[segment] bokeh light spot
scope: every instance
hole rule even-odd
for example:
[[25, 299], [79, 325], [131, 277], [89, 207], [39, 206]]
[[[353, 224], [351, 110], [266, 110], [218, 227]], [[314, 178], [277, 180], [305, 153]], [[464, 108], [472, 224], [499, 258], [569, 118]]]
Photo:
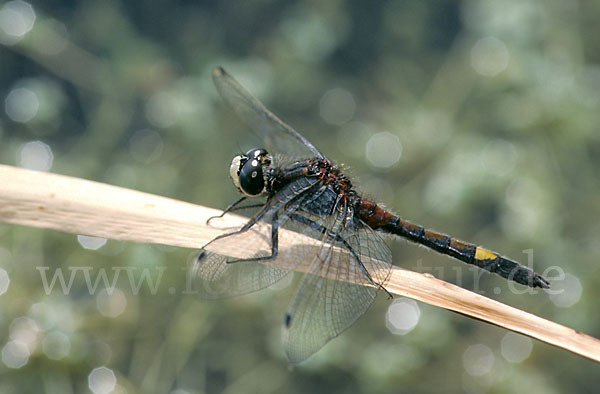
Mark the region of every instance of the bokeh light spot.
[[11, 322], [10, 329], [10, 338], [20, 343], [25, 344], [28, 348], [28, 350], [32, 351], [36, 348], [38, 341], [38, 335], [40, 330], [36, 322], [31, 318], [22, 316], [16, 318]]
[[113, 288], [109, 289], [102, 289], [98, 294], [96, 298], [97, 306], [98, 311], [104, 316], [113, 318], [119, 316], [124, 312], [127, 305], [127, 299], [124, 293], [120, 289]]
[[145, 107], [145, 113], [147, 118], [154, 126], [164, 128], [171, 126], [176, 123], [177, 109], [176, 98], [171, 94], [167, 92], [158, 92], [151, 96], [148, 100]]
[[503, 71], [507, 68], [509, 60], [509, 53], [504, 43], [500, 40], [494, 37], [486, 37], [477, 41], [471, 50], [471, 64], [473, 68], [478, 74], [491, 77], [495, 76]]
[[0, 295], [4, 294], [8, 289], [10, 282], [10, 280], [9, 275], [7, 271], [1, 268], [0, 269]]
[[463, 366], [467, 373], [472, 376], [479, 376], [484, 375], [490, 372], [495, 362], [495, 358], [491, 350], [488, 346], [481, 344], [476, 344], [468, 347], [463, 355]]
[[68, 110], [67, 103], [68, 99], [62, 86], [55, 81], [44, 77], [37, 78], [24, 78], [18, 81], [7, 96], [5, 102], [5, 111], [12, 120], [23, 123], [27, 123], [31, 132], [41, 136], [47, 134], [56, 132], [63, 118], [64, 112], [62, 111]]
[[36, 303], [30, 306], [29, 314], [36, 322], [37, 325], [43, 330], [47, 330], [58, 327], [65, 331], [70, 332], [75, 331], [80, 324], [79, 320], [81, 317], [72, 309], [70, 304], [62, 303], [47, 299], [43, 302]]
[[42, 171], [49, 171], [53, 163], [54, 156], [50, 147], [46, 144], [40, 141], [31, 141], [23, 145], [20, 150], [18, 164], [21, 167], [33, 170]]
[[7, 2], [0, 10], [0, 43], [8, 45], [13, 45], [22, 39], [33, 28], [36, 17], [33, 7], [25, 1], [18, 0]]
[[66, 49], [69, 43], [68, 40], [68, 30], [64, 24], [54, 19], [45, 19], [35, 28], [42, 30], [44, 34], [38, 34], [36, 42], [35, 40], [36, 49], [43, 54], [52, 56], [57, 55]]
[[322, 97], [319, 104], [320, 111], [320, 115], [325, 122], [334, 125], [343, 125], [352, 119], [355, 113], [356, 105], [353, 95], [345, 89], [339, 88], [333, 88], [335, 89], [328, 90]]
[[84, 249], [93, 250], [97, 250], [103, 246], [107, 243], [107, 239], [106, 238], [102, 238], [90, 236], [81, 235], [77, 235], [77, 239], [79, 243]]
[[299, 8], [298, 12], [290, 18], [286, 20], [282, 23], [282, 35], [285, 39], [287, 46], [287, 50], [292, 52], [300, 59], [307, 62], [317, 63], [327, 57], [336, 47], [340, 38], [332, 26], [319, 15], [314, 13], [308, 8]]
[[563, 280], [557, 280], [552, 282], [552, 292], [550, 295], [550, 299], [556, 306], [566, 308], [570, 307], [577, 303], [580, 299], [582, 294], [582, 286], [580, 281], [576, 276], [566, 273]]
[[2, 360], [8, 367], [17, 369], [22, 367], [27, 364], [28, 360], [29, 360], [30, 352], [26, 344], [16, 340], [14, 340], [9, 342], [3, 347], [2, 352]]
[[16, 122], [25, 123], [31, 120], [37, 115], [40, 105], [38, 97], [31, 89], [20, 87], [10, 91], [5, 100], [5, 111], [9, 118]]
[[531, 353], [533, 346], [533, 344], [530, 338], [514, 333], [510, 332], [505, 335], [501, 341], [501, 354], [508, 362], [519, 363], [528, 358]]
[[400, 298], [393, 301], [391, 305], [388, 308], [386, 315], [386, 326], [391, 333], [398, 335], [405, 335], [414, 329], [420, 320], [420, 310], [416, 302], [412, 300], [404, 298]]
[[366, 145], [366, 157], [373, 166], [381, 168], [387, 168], [391, 167], [399, 161], [402, 153], [402, 144], [397, 136], [389, 132], [381, 132], [373, 135], [368, 141]]
[[104, 367], [98, 367], [91, 372], [88, 377], [88, 385], [91, 391], [96, 394], [106, 394], [111, 392], [115, 389], [117, 381], [116, 377], [114, 373], [111, 369]]

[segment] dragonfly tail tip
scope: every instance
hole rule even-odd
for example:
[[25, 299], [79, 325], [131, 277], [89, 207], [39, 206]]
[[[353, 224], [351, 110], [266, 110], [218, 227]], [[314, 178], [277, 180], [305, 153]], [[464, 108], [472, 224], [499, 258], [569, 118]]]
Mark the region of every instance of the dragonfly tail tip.
[[533, 287], [539, 287], [545, 289], [549, 289], [550, 287], [550, 283], [544, 278], [536, 274], [533, 279]]

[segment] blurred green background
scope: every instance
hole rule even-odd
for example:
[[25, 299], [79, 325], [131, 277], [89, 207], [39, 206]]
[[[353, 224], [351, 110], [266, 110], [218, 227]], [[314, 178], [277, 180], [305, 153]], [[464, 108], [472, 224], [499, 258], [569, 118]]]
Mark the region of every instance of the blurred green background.
[[[11, 1], [0, 4], [0, 163], [90, 179], [223, 209], [238, 196], [227, 175], [231, 156], [260, 143], [220, 100], [209, 77], [212, 67], [222, 65], [271, 108], [337, 162], [342, 162], [364, 194], [409, 220], [504, 253], [555, 279], [553, 293], [530, 292], [403, 241], [389, 240], [396, 265], [433, 275], [600, 338], [600, 241], [600, 1], [385, 1], [276, 2], [272, 1], [193, 2], [51, 1]], [[391, 301], [382, 296], [354, 326], [303, 365], [290, 370], [280, 345], [281, 323], [294, 287], [283, 284], [250, 296], [216, 302], [203, 302], [186, 292], [186, 265], [194, 250], [102, 240], [37, 229], [0, 225], [0, 393], [182, 393], [359, 392], [576, 393], [597, 392], [600, 382], [597, 364], [565, 351], [447, 311], [401, 298]], [[62, 272], [68, 292], [51, 280]], [[106, 290], [101, 274], [110, 282], [117, 276], [114, 291]]]

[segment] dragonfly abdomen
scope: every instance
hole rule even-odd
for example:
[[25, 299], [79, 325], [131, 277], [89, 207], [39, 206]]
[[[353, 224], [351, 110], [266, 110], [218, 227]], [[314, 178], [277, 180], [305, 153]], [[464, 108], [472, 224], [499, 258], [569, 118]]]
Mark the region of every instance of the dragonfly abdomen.
[[400, 236], [439, 252], [453, 257], [468, 264], [474, 265], [518, 283], [532, 287], [549, 288], [549, 284], [545, 279], [534, 272], [532, 270], [502, 256], [497, 253], [476, 245], [462, 241], [442, 233], [430, 230], [410, 222], [390, 213], [373, 202], [368, 200], [360, 200], [359, 215], [362, 220], [373, 229]]

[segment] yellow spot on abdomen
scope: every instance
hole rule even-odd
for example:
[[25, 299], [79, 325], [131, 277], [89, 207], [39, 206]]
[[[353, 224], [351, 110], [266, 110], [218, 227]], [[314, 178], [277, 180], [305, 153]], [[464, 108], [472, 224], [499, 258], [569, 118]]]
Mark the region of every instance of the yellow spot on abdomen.
[[496, 254], [486, 249], [481, 247], [477, 247], [475, 253], [475, 258], [478, 260], [492, 260], [499, 256], [496, 255]]

